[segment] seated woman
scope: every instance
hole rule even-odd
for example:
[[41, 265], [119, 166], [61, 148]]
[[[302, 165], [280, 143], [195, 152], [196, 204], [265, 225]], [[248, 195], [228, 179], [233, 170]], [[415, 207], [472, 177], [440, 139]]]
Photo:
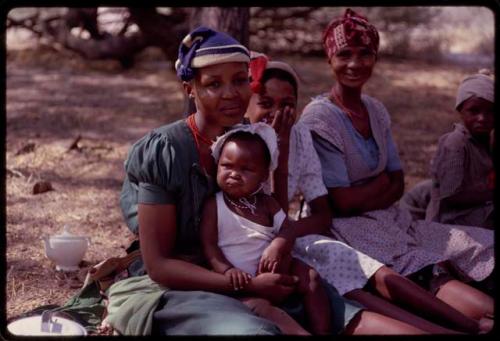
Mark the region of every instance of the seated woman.
[[[494, 171], [492, 158], [491, 137], [494, 126], [494, 80], [485, 74], [475, 74], [465, 78], [458, 89], [455, 108], [460, 115], [463, 123], [456, 123], [453, 131], [445, 134], [439, 139], [437, 151], [431, 163], [431, 171], [432, 181], [427, 180], [419, 184], [402, 199], [411, 208], [424, 208], [426, 213], [426, 220], [449, 224], [466, 225], [493, 228], [493, 216], [494, 212], [493, 197], [493, 191], [494, 187], [491, 178]], [[428, 193], [429, 201], [414, 199], [421, 193]]]
[[[157, 128], [136, 142], [131, 148], [125, 164], [126, 175], [121, 204], [129, 218], [137, 214], [140, 248], [147, 275], [132, 277], [115, 283], [109, 290], [109, 301], [107, 322], [120, 333], [126, 335], [217, 334], [272, 335], [281, 332], [274, 324], [253, 314], [244, 304], [229, 296], [235, 291], [227, 277], [206, 269], [199, 238], [199, 225], [203, 200], [214, 192], [215, 165], [211, 156], [210, 146], [212, 141], [229, 127], [242, 121], [251, 93], [248, 81], [249, 51], [228, 35], [203, 27], [199, 27], [186, 36], [179, 47], [179, 58], [176, 64], [177, 75], [182, 80], [184, 88], [189, 97], [194, 98], [198, 110], [187, 118]], [[271, 293], [277, 296], [288, 294], [293, 288], [291, 276], [276, 274], [268, 274], [252, 282], [247, 291], [255, 293]]]
[[[136, 142], [131, 148], [125, 164], [126, 175], [120, 199], [120, 204], [129, 228], [139, 234], [140, 248], [147, 275], [135, 276], [116, 282], [107, 291], [109, 301], [107, 323], [121, 335], [272, 335], [282, 333], [274, 323], [256, 316], [241, 302], [232, 297], [236, 292], [228, 276], [210, 270], [203, 255], [199, 234], [202, 207], [206, 198], [215, 193], [216, 166], [210, 148], [213, 141], [234, 125], [242, 122], [251, 94], [248, 78], [249, 53], [246, 48], [225, 34], [201, 27], [191, 32], [181, 43], [176, 69], [187, 95], [195, 102], [196, 112], [185, 119], [157, 128]], [[332, 310], [339, 306], [342, 313], [333, 314], [332, 333], [361, 334], [416, 334], [424, 331], [407, 324], [365, 310], [340, 297], [333, 288], [325, 286]], [[249, 295], [279, 298], [288, 296], [295, 288], [295, 279], [287, 274], [265, 273], [252, 279], [242, 292]], [[140, 264], [134, 264], [135, 274], [140, 274]]]
[[[493, 299], [461, 281], [482, 281], [492, 273], [494, 265], [493, 231], [475, 227], [439, 224], [413, 220], [409, 212], [392, 205], [402, 196], [404, 185], [404, 176], [395, 145], [390, 132], [390, 117], [382, 103], [369, 96], [362, 94], [362, 87], [369, 80], [376, 62], [379, 42], [378, 31], [365, 18], [348, 9], [343, 17], [331, 22], [324, 33], [324, 44], [330, 66], [337, 80], [330, 92], [317, 97], [305, 107], [300, 121], [312, 130], [314, 146], [321, 161], [323, 177], [334, 213], [334, 217], [331, 231], [337, 239], [378, 260], [404, 276], [414, 275], [418, 277], [428, 275], [432, 277], [427, 288], [444, 301], [471, 318], [484, 321], [493, 315]], [[445, 270], [445, 265], [450, 265], [450, 270], [462, 280], [451, 279]]]
[[[274, 190], [277, 197], [282, 199], [282, 207], [287, 211], [289, 203], [299, 194], [303, 195], [311, 209], [310, 215], [303, 215], [294, 225], [295, 236], [289, 236], [290, 242], [296, 240], [292, 254], [314, 268], [344, 296], [362, 303], [369, 309], [406, 322], [433, 333], [447, 333], [451, 331], [422, 319], [388, 302], [404, 305], [408, 309], [439, 323], [461, 330], [474, 332], [478, 323], [466, 317], [421, 288], [411, 281], [395, 272], [376, 260], [332, 238], [329, 228], [331, 221], [327, 198], [327, 191], [322, 181], [320, 161], [314, 149], [309, 129], [299, 122], [294, 124], [294, 114], [297, 104], [299, 78], [290, 65], [281, 61], [269, 60], [265, 55], [252, 52], [250, 66], [253, 95], [246, 115], [252, 123], [263, 122], [271, 125], [279, 132], [280, 150], [278, 167], [274, 173]], [[284, 253], [289, 255], [289, 250], [285, 248]], [[369, 290], [377, 295], [372, 295]]]

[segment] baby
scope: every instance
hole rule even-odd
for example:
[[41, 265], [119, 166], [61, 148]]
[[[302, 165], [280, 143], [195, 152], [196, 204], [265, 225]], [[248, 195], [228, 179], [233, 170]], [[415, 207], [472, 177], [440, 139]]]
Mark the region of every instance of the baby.
[[[239, 125], [220, 137], [212, 147], [212, 153], [217, 164], [217, 183], [221, 190], [215, 197], [208, 200], [205, 206], [201, 225], [202, 241], [205, 256], [214, 270], [228, 277], [235, 291], [243, 292], [255, 277], [267, 272], [290, 274], [298, 278], [296, 291], [303, 296], [304, 306], [310, 330], [315, 334], [328, 334], [330, 330], [330, 315], [328, 297], [322, 286], [320, 277], [316, 272], [305, 264], [287, 254], [281, 254], [272, 244], [281, 229], [292, 228], [293, 223], [286, 215], [275, 198], [265, 193], [270, 172], [276, 168], [278, 160], [277, 138], [273, 128], [263, 122], [249, 125]], [[274, 307], [274, 309], [266, 309], [266, 313], [260, 313], [263, 317], [273, 320], [284, 333], [305, 334], [288, 315]], [[240, 299], [249, 306], [253, 305], [254, 299], [244, 295]], [[283, 303], [271, 297], [265, 297], [269, 305]]]

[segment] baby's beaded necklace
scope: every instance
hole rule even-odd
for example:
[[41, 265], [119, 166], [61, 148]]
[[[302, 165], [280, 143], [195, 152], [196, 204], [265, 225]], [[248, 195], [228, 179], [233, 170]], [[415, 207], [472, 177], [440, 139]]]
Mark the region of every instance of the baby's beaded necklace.
[[224, 196], [230, 204], [238, 208], [243, 209], [248, 209], [254, 216], [257, 205], [257, 196], [253, 194], [254, 201], [252, 204], [246, 197], [239, 198], [238, 200], [241, 204], [241, 205], [231, 199], [224, 192]]

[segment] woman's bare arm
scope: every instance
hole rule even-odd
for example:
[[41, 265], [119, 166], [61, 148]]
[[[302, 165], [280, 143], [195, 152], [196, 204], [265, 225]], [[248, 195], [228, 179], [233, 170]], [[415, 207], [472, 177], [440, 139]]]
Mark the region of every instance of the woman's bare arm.
[[287, 213], [289, 205], [288, 200], [288, 170], [290, 135], [295, 118], [295, 111], [287, 107], [283, 111], [279, 110], [276, 114], [274, 119], [272, 125], [276, 132], [278, 137], [278, 146], [279, 150], [278, 165], [272, 175], [274, 196], [278, 201], [282, 209]]
[[319, 197], [312, 200], [308, 203], [311, 209], [311, 215], [307, 217], [298, 219], [300, 220], [294, 222], [295, 236], [296, 238], [310, 234], [329, 234], [331, 223], [332, 217], [331, 210], [329, 207], [327, 194]]
[[[175, 205], [163, 205], [139, 204], [139, 234], [142, 256], [149, 275], [154, 281], [169, 288], [179, 290], [200, 290], [226, 294], [235, 294], [234, 289], [228, 277], [194, 264], [181, 260], [173, 258], [173, 252], [176, 239], [176, 212]], [[287, 297], [294, 289], [297, 279], [284, 274], [263, 274], [252, 279], [242, 292], [263, 297]]]
[[146, 269], [149, 275], [154, 281], [172, 289], [185, 290], [205, 290], [214, 292], [225, 293], [234, 292], [228, 278], [221, 274], [206, 269], [200, 266], [178, 259], [174, 259], [174, 246], [176, 242], [176, 205], [139, 204], [138, 210], [139, 226], [139, 235], [142, 255]]
[[218, 245], [217, 208], [215, 197], [210, 197], [206, 202], [203, 211], [200, 228], [202, 245], [204, 254], [209, 263], [215, 271], [222, 274], [233, 266], [226, 258]]
[[361, 185], [356, 185], [348, 187], [336, 188], [329, 188], [328, 191], [334, 213], [340, 216], [349, 216], [377, 209], [384, 209], [390, 206], [400, 198], [404, 190], [404, 175], [402, 170], [391, 172], [383, 172], [368, 182]]

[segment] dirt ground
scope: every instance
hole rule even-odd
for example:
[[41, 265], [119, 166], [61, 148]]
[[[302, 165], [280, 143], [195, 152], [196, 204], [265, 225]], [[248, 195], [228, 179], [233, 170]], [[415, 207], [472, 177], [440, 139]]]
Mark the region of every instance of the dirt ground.
[[[62, 304], [81, 288], [88, 267], [110, 257], [123, 255], [132, 238], [121, 216], [118, 200], [124, 174], [123, 165], [128, 149], [132, 143], [153, 128], [181, 117], [184, 97], [170, 65], [157, 50], [146, 50], [138, 59], [134, 69], [124, 71], [113, 61], [84, 61], [70, 52], [58, 53], [44, 48], [7, 51], [6, 86], [6, 262], [6, 310], [8, 319], [41, 305]], [[381, 58], [371, 81], [367, 84], [366, 92], [379, 98], [387, 106], [392, 118], [394, 135], [405, 167], [407, 189], [426, 176], [430, 159], [435, 150], [437, 138], [459, 118], [453, 110], [455, 91], [460, 81], [466, 74], [477, 70], [448, 65], [436, 65], [404, 60], [389, 60]], [[91, 242], [79, 271], [70, 273], [56, 272], [54, 264], [45, 257], [42, 236], [60, 234], [66, 224], [74, 234], [90, 236]], [[316, 94], [327, 90], [332, 83], [327, 65], [323, 58], [285, 58], [296, 68], [302, 79], [300, 109]], [[40, 181], [49, 181], [54, 189], [37, 195], [33, 194], [34, 185]], [[75, 148], [69, 148], [79, 138]]]

